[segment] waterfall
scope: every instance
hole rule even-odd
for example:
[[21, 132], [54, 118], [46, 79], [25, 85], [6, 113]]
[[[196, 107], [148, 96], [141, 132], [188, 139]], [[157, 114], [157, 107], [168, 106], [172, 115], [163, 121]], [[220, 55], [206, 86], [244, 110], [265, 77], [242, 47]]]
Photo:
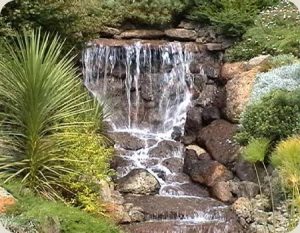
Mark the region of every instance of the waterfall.
[[[179, 127], [182, 131], [185, 120], [186, 110], [190, 102], [191, 94], [190, 89], [192, 84], [189, 72], [189, 65], [193, 58], [193, 53], [189, 51], [183, 43], [175, 42], [167, 42], [153, 45], [152, 43], [139, 41], [137, 42], [132, 42], [121, 45], [117, 44], [113, 45], [109, 44], [95, 44], [87, 48], [83, 55], [85, 85], [93, 94], [99, 98], [105, 98], [111, 100], [114, 104], [118, 103], [118, 110], [124, 106], [121, 113], [114, 118], [113, 122], [117, 129], [146, 130], [153, 133], [158, 133], [170, 135], [174, 127]], [[121, 95], [119, 99], [115, 95]], [[118, 85], [119, 89], [115, 88]], [[126, 104], [124, 104], [126, 97]]]
[[[109, 121], [112, 127], [110, 134], [115, 141], [116, 156], [118, 161], [115, 167], [118, 181], [129, 178], [136, 171], [142, 171], [154, 180], [156, 187], [155, 193], [159, 195], [126, 196], [128, 203], [140, 203], [145, 211], [145, 222], [128, 225], [129, 229], [137, 229], [129, 232], [160, 232], [165, 233], [172, 232], [176, 233], [199, 232], [236, 232], [231, 230], [230, 216], [228, 207], [207, 197], [209, 193], [206, 189], [192, 182], [189, 176], [183, 172], [185, 146], [177, 141], [183, 134], [188, 109], [192, 103], [193, 99], [198, 97], [193, 83], [202, 78], [204, 74], [201, 69], [198, 75], [190, 72], [193, 62], [200, 65], [207, 60], [207, 55], [197, 43], [186, 43], [159, 41], [139, 41], [109, 40], [101, 39], [90, 44], [83, 53], [83, 64], [84, 82], [89, 91], [99, 99], [104, 98], [112, 108]], [[140, 178], [133, 186], [145, 185]]]

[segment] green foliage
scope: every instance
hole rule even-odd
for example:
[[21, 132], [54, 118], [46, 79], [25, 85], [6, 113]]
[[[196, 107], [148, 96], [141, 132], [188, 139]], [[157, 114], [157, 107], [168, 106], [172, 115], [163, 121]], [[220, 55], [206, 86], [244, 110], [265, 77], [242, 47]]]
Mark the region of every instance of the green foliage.
[[108, 180], [111, 173], [109, 166], [109, 162], [113, 153], [113, 148], [106, 148], [105, 142], [102, 137], [94, 133], [81, 133], [83, 134], [66, 135], [68, 141], [72, 141], [72, 146], [68, 147], [64, 153], [69, 162], [68, 166], [72, 167], [77, 173], [70, 173], [63, 177], [63, 178], [68, 185], [68, 188], [73, 194], [70, 201], [76, 206], [79, 206], [88, 212], [93, 213], [98, 215], [103, 213], [104, 211], [99, 195], [101, 192], [101, 187], [100, 180]]
[[255, 21], [254, 26], [249, 29], [243, 37], [243, 40], [227, 51], [226, 57], [228, 61], [248, 60], [260, 54], [270, 54], [274, 55], [291, 53], [298, 57], [300, 56], [299, 44], [300, 32], [300, 18], [298, 9], [293, 4], [288, 1], [281, 1], [279, 5], [275, 6], [268, 10], [261, 12]]
[[113, 9], [113, 15], [117, 15], [120, 19], [120, 23], [130, 22], [135, 24], [150, 25], [164, 25], [169, 24], [173, 22], [175, 16], [183, 12], [187, 6], [188, 0], [138, 0], [134, 1], [130, 0], [114, 0], [105, 2], [101, 3], [101, 9]]
[[[286, 189], [290, 192], [291, 197], [293, 200], [291, 208], [291, 220], [295, 217], [296, 208], [298, 209], [297, 213], [300, 209], [300, 151], [300, 136], [294, 136], [292, 137], [280, 142], [276, 147], [276, 148], [272, 155], [271, 160], [272, 164], [277, 168], [283, 184]], [[298, 222], [294, 222], [295, 226]]]
[[251, 141], [250, 142], [244, 149], [242, 153], [244, 159], [249, 162], [253, 164], [257, 163], [258, 162], [263, 162], [267, 154], [270, 147], [270, 142], [268, 139], [264, 138], [259, 138]]
[[41, 36], [41, 32], [33, 33], [18, 38], [14, 46], [6, 45], [9, 56], [0, 61], [0, 105], [4, 110], [0, 115], [2, 120], [1, 131], [1, 147], [2, 153], [0, 157], [0, 174], [8, 179], [15, 177], [20, 177], [23, 184], [40, 193], [50, 198], [58, 197], [57, 188], [65, 187], [61, 181], [62, 174], [73, 172], [73, 168], [63, 165], [66, 160], [63, 154], [63, 149], [71, 143], [66, 140], [60, 140], [65, 130], [85, 126], [77, 122], [65, 122], [66, 118], [74, 117], [87, 110], [85, 106], [86, 102], [86, 94], [82, 91], [80, 81], [72, 64], [72, 59], [66, 57], [60, 58], [63, 45], [56, 36], [50, 41], [49, 35]]
[[190, 13], [188, 17], [193, 20], [203, 23], [203, 21], [211, 22], [221, 28], [224, 33], [229, 36], [241, 36], [247, 29], [250, 26], [254, 23], [254, 19], [256, 15], [260, 12], [260, 10], [268, 6], [273, 5], [278, 1], [274, 0], [213, 0], [215, 1], [207, 0], [194, 0], [195, 4]]
[[299, 89], [291, 92], [281, 91], [276, 91], [271, 93], [264, 97], [259, 101], [247, 107], [242, 117], [241, 122], [242, 127], [240, 133], [237, 134], [237, 140], [242, 144], [247, 144], [252, 139], [262, 138], [266, 138], [272, 141], [277, 141], [285, 138], [299, 132], [300, 128], [300, 94]]
[[27, 232], [50, 232], [48, 231], [42, 231], [48, 224], [49, 219], [57, 219], [59, 223], [60, 232], [73, 233], [96, 233], [100, 232], [107, 233], [115, 233], [120, 232], [115, 226], [106, 219], [98, 217], [94, 217], [76, 208], [67, 206], [60, 202], [51, 202], [36, 196], [28, 190], [24, 190], [20, 192], [20, 185], [10, 183], [5, 185], [5, 188], [15, 196], [18, 201], [15, 207], [9, 210], [8, 215], [12, 217], [11, 221], [12, 223], [7, 225], [12, 227], [12, 231], [17, 226], [21, 229], [26, 226], [32, 230]]
[[5, 7], [2, 13], [3, 17], [0, 18], [0, 35], [6, 36], [13, 35], [18, 31], [35, 29], [40, 27], [48, 32], [57, 33], [61, 38], [66, 39], [65, 47], [68, 52], [74, 46], [78, 51], [85, 42], [92, 38], [96, 38], [100, 32], [105, 31], [105, 26], [119, 26], [128, 22], [137, 25], [145, 25], [147, 26], [171, 24], [176, 16], [182, 13], [186, 8], [188, 0], [138, 0], [134, 1], [130, 0], [111, 0], [107, 1], [87, 0], [67, 0], [63, 1], [55, 0], [14, 0]]
[[267, 62], [262, 68], [264, 71], [265, 72], [284, 66], [296, 64], [300, 63], [300, 62], [299, 58], [291, 54], [282, 54], [280, 55], [274, 56], [270, 59]]

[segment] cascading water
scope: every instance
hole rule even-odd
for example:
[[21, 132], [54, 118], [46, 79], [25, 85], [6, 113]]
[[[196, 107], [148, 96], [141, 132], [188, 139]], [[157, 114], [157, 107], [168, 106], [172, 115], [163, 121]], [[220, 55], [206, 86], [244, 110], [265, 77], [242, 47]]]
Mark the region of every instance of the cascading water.
[[[182, 172], [184, 148], [182, 144], [172, 139], [175, 133], [179, 135], [183, 133], [187, 110], [191, 102], [192, 94], [193, 77], [190, 73], [190, 64], [193, 60], [195, 55], [195, 48], [190, 43], [166, 42], [101, 40], [91, 44], [84, 52], [83, 57], [85, 85], [97, 98], [105, 98], [110, 104], [112, 109], [110, 120], [114, 135], [121, 135], [127, 139], [127, 145], [116, 140], [116, 147], [126, 164], [117, 168], [118, 177], [123, 177], [132, 170], [138, 168], [146, 169], [157, 178], [161, 186], [159, 195], [172, 203], [182, 200], [183, 211], [177, 213], [174, 218], [170, 218], [168, 214], [174, 215], [174, 210], [163, 210], [168, 212], [164, 217], [160, 217], [160, 221], [174, 221], [182, 225], [192, 225], [218, 221], [222, 223], [226, 221], [222, 216], [218, 206], [211, 208], [210, 213], [205, 212], [201, 209], [183, 210], [188, 206], [184, 203], [190, 204], [200, 202], [196, 184], [192, 183], [187, 175]], [[189, 230], [158, 230], [148, 232], [186, 232]], [[159, 219], [152, 217], [156, 214], [150, 214], [148, 224], [152, 224]], [[133, 146], [128, 142], [129, 138], [133, 140]], [[215, 229], [206, 232], [219, 232]], [[163, 214], [157, 212], [157, 216], [163, 216]], [[147, 232], [149, 231], [135, 231], [139, 232]]]
[[[121, 123], [119, 119], [114, 122], [117, 130], [144, 130], [151, 133], [170, 134], [175, 126], [183, 129], [183, 125], [185, 120], [186, 109], [190, 101], [191, 94], [189, 90], [192, 83], [188, 75], [189, 69], [189, 64], [192, 60], [193, 54], [184, 48], [182, 44], [177, 42], [164, 43], [154, 46], [149, 43], [136, 42], [134, 43], [129, 43], [123, 46], [114, 46], [102, 44], [91, 47], [84, 53], [84, 62], [85, 84], [93, 94], [99, 97], [114, 98], [111, 94], [108, 88], [108, 76], [115, 78], [119, 78], [119, 83], [123, 86], [126, 91], [127, 106], [124, 114], [128, 116]], [[156, 118], [148, 121], [146, 114], [155, 114]], [[146, 105], [153, 104], [150, 112], [145, 112]], [[116, 118], [123, 117], [119, 115], [115, 115]]]

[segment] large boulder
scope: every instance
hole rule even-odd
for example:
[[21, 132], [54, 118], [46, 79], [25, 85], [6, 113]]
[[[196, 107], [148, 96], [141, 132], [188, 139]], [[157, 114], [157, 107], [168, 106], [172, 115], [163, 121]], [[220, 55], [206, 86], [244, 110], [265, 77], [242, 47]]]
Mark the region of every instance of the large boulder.
[[8, 208], [16, 204], [16, 199], [5, 189], [1, 187], [0, 188], [0, 213], [2, 214], [6, 212], [7, 208]]
[[251, 93], [252, 88], [257, 74], [265, 69], [264, 67], [270, 59], [270, 55], [263, 55], [254, 58], [247, 62], [228, 63], [224, 64], [221, 71], [221, 75], [220, 80], [227, 81], [226, 88], [227, 97], [226, 98], [226, 106], [224, 110], [225, 115], [230, 121], [234, 122], [238, 122], [241, 114], [244, 110], [249, 100]]
[[196, 40], [197, 36], [197, 32], [193, 30], [190, 30], [182, 28], [173, 28], [175, 29], [171, 29], [165, 30], [165, 33], [167, 37], [178, 40], [187, 40], [189, 41]]
[[197, 153], [193, 150], [187, 150], [184, 161], [184, 167], [183, 171], [190, 176], [190, 178], [194, 181], [207, 186], [212, 187], [218, 182], [231, 180], [233, 177], [233, 175], [225, 166], [218, 162], [210, 159], [201, 159], [206, 157], [202, 156], [204, 155], [198, 156]]
[[117, 182], [118, 190], [123, 193], [141, 194], [146, 195], [156, 194], [159, 191], [160, 187], [159, 181], [154, 177], [151, 173], [144, 169], [133, 169], [129, 174], [124, 177], [120, 178]]
[[222, 66], [221, 73], [221, 74], [220, 78], [225, 81], [228, 81], [235, 77], [239, 74], [244, 72], [245, 71], [244, 66], [245, 65], [241, 62], [236, 62], [234, 63], [226, 63]]
[[126, 150], [130, 150], [135, 151], [141, 149], [145, 147], [145, 141], [129, 133], [125, 132], [115, 132], [110, 135], [111, 137], [115, 142], [118, 146]]
[[149, 150], [148, 155], [153, 158], [168, 158], [173, 157], [174, 154], [179, 152], [182, 150], [182, 146], [181, 143], [174, 141], [165, 140], [160, 142], [159, 142], [157, 146]]
[[217, 161], [225, 165], [229, 165], [235, 161], [238, 155], [239, 147], [234, 141], [233, 136], [236, 134], [237, 126], [230, 123], [224, 120], [216, 120], [209, 125], [205, 127], [200, 131], [198, 136], [197, 141], [200, 146], [205, 147], [210, 155]]
[[224, 110], [224, 112], [227, 118], [228, 119], [232, 122], [238, 122], [239, 119], [241, 114], [244, 110], [247, 105], [248, 102], [250, 97], [252, 88], [255, 80], [256, 75], [259, 71], [260, 67], [257, 67], [245, 72], [239, 74], [227, 82], [226, 87], [225, 85], [227, 95], [226, 100], [226, 106]]

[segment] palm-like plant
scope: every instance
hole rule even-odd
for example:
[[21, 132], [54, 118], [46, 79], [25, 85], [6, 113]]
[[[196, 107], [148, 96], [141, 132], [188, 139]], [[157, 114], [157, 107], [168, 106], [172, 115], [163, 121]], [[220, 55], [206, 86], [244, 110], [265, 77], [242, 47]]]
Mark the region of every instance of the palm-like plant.
[[60, 139], [63, 132], [73, 132], [67, 129], [77, 128], [82, 123], [66, 121], [75, 117], [85, 111], [90, 111], [86, 107], [86, 94], [82, 91], [81, 84], [77, 76], [77, 72], [72, 63], [72, 59], [67, 56], [63, 57], [61, 53], [63, 45], [58, 37], [51, 38], [47, 35], [43, 36], [39, 31], [17, 37], [14, 45], [5, 44], [9, 55], [4, 60], [0, 60], [0, 106], [3, 110], [0, 114], [1, 123], [0, 146], [0, 175], [5, 177], [7, 181], [13, 178], [21, 178], [23, 184], [50, 198], [58, 197], [57, 188], [63, 188], [60, 178], [61, 175], [72, 171], [72, 169], [66, 166], [63, 149], [69, 142]]

